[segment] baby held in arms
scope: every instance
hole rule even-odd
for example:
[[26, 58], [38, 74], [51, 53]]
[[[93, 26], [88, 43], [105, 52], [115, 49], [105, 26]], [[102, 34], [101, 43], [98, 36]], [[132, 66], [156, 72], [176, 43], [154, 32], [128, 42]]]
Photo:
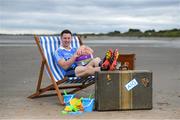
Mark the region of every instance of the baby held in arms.
[[78, 54], [81, 54], [81, 56], [75, 59], [77, 60], [75, 61], [77, 65], [83, 65], [83, 66], [87, 64], [92, 60], [93, 56], [93, 52], [94, 52], [90, 47], [83, 45], [81, 45], [79, 49], [77, 51]]

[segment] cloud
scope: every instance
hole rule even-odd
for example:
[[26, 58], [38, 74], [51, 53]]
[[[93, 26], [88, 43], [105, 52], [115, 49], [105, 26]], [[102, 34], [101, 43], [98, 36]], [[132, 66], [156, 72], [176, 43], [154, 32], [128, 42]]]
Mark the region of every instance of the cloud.
[[1, 28], [0, 32], [10, 32], [23, 33], [21, 32], [30, 33], [35, 32], [39, 33], [46, 32], [52, 32], [56, 33], [66, 28], [70, 29], [75, 32], [107, 32], [115, 30], [119, 30], [123, 32], [127, 31], [130, 28], [138, 28], [144, 30], [150, 29], [154, 29], [158, 30], [165, 29], [180, 28], [180, 14], [179, 16], [180, 8], [180, 0], [110, 0], [73, 0], [13, 0], [0, 0], [0, 24]]

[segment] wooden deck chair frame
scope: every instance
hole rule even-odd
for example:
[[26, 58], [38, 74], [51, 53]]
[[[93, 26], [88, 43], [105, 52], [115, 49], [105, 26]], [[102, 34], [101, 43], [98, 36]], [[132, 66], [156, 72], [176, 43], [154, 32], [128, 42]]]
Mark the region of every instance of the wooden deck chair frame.
[[[65, 78], [56, 82], [54, 78], [51, 70], [49, 65], [48, 64], [42, 48], [40, 43], [40, 39], [38, 35], [37, 37], [36, 34], [34, 37], [39, 50], [42, 58], [40, 69], [39, 76], [36, 89], [36, 92], [28, 97], [29, 98], [34, 98], [46, 96], [51, 96], [52, 94], [45, 95], [41, 95], [41, 94], [47, 92], [45, 91], [55, 90], [56, 94], [61, 105], [65, 105], [64, 104], [63, 92], [61, 92], [61, 89], [74, 89], [70, 91], [69, 90], [68, 94], [74, 93], [87, 87], [95, 83], [95, 81], [87, 82], [89, 83], [83, 82], [82, 83], [77, 85], [76, 83], [76, 85], [72, 84], [74, 85], [61, 86], [61, 84], [65, 83], [68, 79], [67, 77], [63, 77]], [[43, 79], [44, 67], [46, 67], [48, 73], [52, 84], [48, 85], [47, 87], [41, 88], [41, 84]], [[82, 42], [80, 38], [78, 36], [80, 44], [81, 46]]]

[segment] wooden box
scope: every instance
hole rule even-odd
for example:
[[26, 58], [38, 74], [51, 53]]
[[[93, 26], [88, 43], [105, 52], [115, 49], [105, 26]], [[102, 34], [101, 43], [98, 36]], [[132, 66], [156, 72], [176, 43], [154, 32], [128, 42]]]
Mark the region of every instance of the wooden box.
[[135, 68], [135, 63], [136, 57], [135, 59], [135, 54], [121, 54], [118, 56], [118, 60], [116, 61], [120, 62], [121, 66], [121, 69], [119, 70], [123, 70], [124, 68], [128, 70], [134, 70]]
[[128, 70], [124, 71], [105, 71], [97, 72], [95, 76], [96, 80], [95, 85], [95, 109], [100, 111], [107, 110], [122, 110], [141, 109], [152, 109], [152, 72], [147, 70]]

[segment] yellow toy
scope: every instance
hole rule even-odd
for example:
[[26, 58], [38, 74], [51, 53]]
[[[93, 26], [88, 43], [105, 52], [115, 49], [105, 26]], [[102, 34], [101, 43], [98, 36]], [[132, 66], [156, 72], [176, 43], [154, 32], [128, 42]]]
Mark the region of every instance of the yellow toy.
[[83, 111], [83, 106], [81, 100], [83, 98], [77, 99], [79, 98], [74, 98], [70, 100], [70, 105], [65, 107], [64, 110], [64, 111], [68, 112], [72, 112]]

